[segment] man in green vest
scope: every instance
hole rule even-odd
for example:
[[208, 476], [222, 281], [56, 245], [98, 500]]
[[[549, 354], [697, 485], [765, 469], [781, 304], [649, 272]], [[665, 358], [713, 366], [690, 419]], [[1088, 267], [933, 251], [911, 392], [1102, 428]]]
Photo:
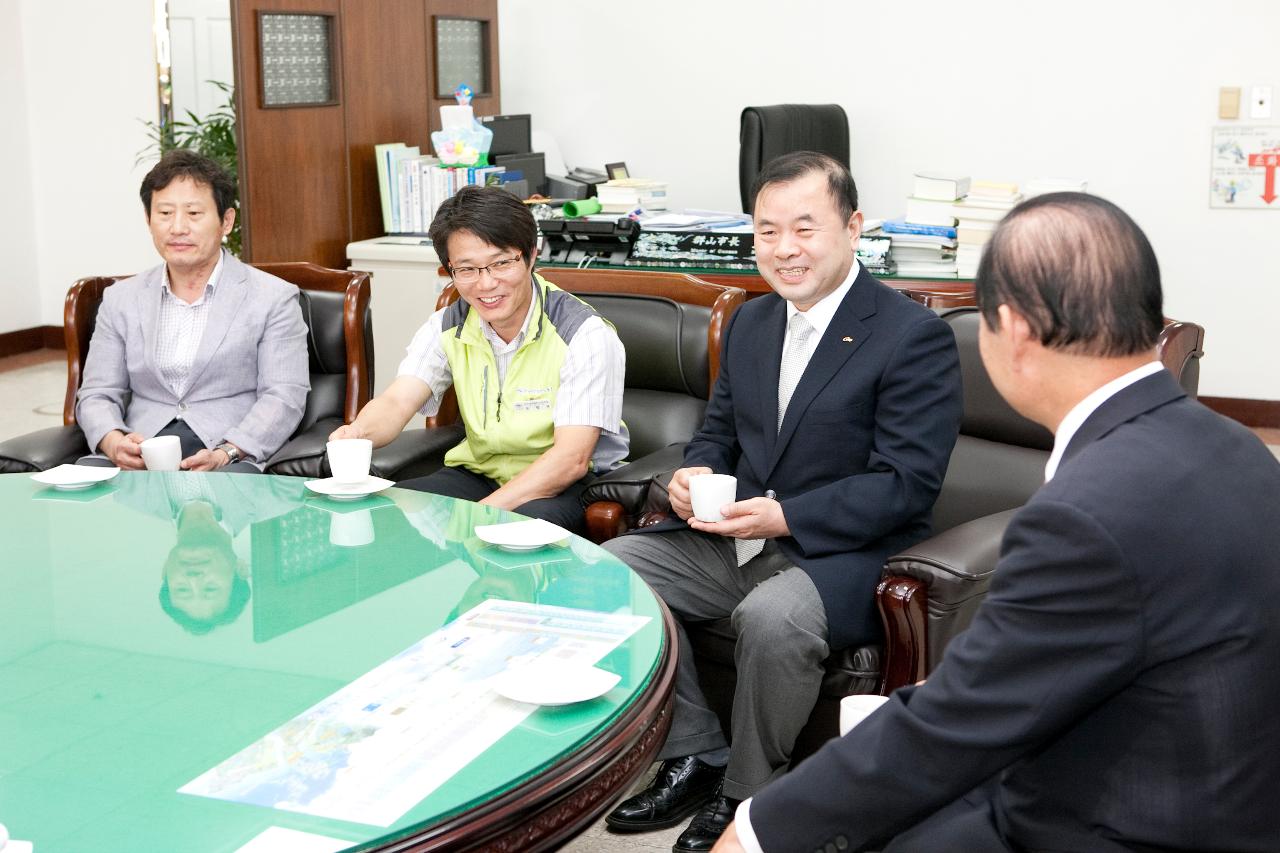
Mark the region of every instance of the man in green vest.
[[370, 438], [377, 447], [394, 440], [415, 413], [434, 415], [447, 388], [454, 386], [467, 436], [446, 454], [445, 467], [428, 476], [401, 482], [400, 486], [481, 502], [547, 520], [574, 531], [582, 527], [581, 493], [592, 479], [618, 465], [627, 455], [627, 434], [621, 418], [626, 353], [612, 326], [584, 302], [552, 285], [533, 271], [537, 239], [536, 221], [522, 202], [500, 188], [466, 187], [442, 204], [429, 230], [433, 244], [462, 299], [432, 315], [416, 334], [392, 384], [363, 408], [354, 422], [333, 431], [331, 438]]

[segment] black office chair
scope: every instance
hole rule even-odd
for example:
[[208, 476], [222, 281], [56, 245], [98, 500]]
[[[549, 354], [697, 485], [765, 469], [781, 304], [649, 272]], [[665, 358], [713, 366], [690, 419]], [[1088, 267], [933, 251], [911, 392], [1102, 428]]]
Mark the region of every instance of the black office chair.
[[850, 165], [848, 120], [843, 108], [835, 104], [817, 105], [784, 104], [744, 108], [741, 116], [740, 139], [740, 189], [743, 212], [753, 212], [753, 200], [750, 195], [755, 179], [766, 163], [781, 155], [797, 151], [814, 151], [830, 155], [846, 166]]

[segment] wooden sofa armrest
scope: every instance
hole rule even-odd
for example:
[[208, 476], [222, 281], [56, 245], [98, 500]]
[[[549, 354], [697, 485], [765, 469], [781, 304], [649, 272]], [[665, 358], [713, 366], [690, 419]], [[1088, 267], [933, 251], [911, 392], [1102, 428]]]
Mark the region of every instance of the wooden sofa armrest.
[[967, 627], [987, 592], [998, 559], [1000, 542], [1016, 508], [975, 519], [950, 529], [888, 559], [876, 596], [885, 632], [883, 694], [925, 677], [941, 659], [947, 642]]

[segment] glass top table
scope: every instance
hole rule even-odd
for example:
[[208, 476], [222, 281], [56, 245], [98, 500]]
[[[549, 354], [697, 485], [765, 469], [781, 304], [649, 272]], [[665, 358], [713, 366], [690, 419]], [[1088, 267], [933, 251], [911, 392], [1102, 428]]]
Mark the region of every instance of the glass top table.
[[[582, 538], [522, 553], [499, 550], [474, 536], [475, 525], [519, 520], [520, 516], [472, 503], [398, 489], [346, 503], [311, 494], [297, 478], [226, 474], [123, 472], [110, 481], [78, 492], [43, 487], [24, 474], [0, 475], [0, 823], [41, 853], [64, 851], [250, 851], [282, 849], [301, 832], [332, 840], [313, 849], [393, 850], [542, 849], [556, 846], [595, 820], [647, 768], [669, 728], [674, 669], [671, 617], [638, 577], [617, 560]], [[600, 698], [558, 706], [526, 704], [500, 697], [491, 687], [496, 672], [556, 656], [590, 659], [620, 680]]]

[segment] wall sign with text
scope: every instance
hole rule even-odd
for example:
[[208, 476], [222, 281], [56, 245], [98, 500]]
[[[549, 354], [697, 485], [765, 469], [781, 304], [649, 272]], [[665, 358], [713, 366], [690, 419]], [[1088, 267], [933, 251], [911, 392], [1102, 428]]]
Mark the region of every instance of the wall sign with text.
[[1280, 210], [1276, 172], [1280, 172], [1280, 126], [1213, 127], [1210, 198], [1210, 208], [1243, 208]]

